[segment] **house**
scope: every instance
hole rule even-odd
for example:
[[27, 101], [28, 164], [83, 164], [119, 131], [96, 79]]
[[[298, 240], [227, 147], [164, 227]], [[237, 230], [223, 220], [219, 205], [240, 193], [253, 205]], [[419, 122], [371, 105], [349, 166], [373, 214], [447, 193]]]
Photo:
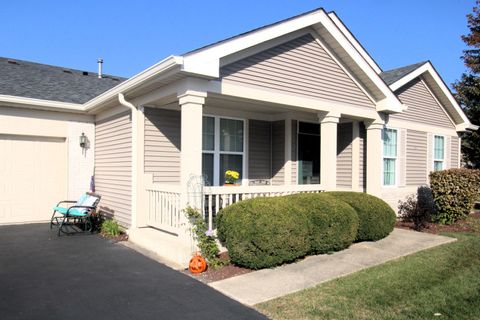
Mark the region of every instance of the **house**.
[[[129, 79], [106, 76], [99, 78], [96, 74], [11, 59], [0, 59], [0, 164], [2, 193], [0, 223], [18, 223], [49, 219], [51, 205], [63, 198], [75, 198], [89, 186], [91, 174], [95, 176], [96, 191], [102, 195], [101, 207], [129, 229], [131, 240], [172, 260], [183, 262], [190, 256], [192, 248], [187, 222], [181, 210], [188, 204], [203, 210], [210, 227], [214, 228], [214, 217], [220, 208], [245, 198], [327, 190], [353, 190], [377, 195], [396, 208], [398, 200], [414, 192], [419, 185], [427, 184], [429, 171], [458, 167], [460, 159], [460, 132], [478, 128], [471, 124], [431, 63], [427, 61], [388, 71], [382, 70], [334, 13], [319, 9], [245, 33], [178, 56], [170, 56]], [[223, 187], [225, 170], [237, 170], [241, 176], [238, 186]], [[79, 147], [79, 137], [83, 134], [89, 141], [84, 147]]]

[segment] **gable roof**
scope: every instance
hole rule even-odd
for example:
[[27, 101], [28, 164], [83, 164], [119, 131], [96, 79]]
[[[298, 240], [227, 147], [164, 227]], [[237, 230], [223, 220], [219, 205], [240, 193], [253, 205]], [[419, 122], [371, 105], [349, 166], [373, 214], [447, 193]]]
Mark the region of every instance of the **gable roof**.
[[411, 82], [419, 78], [425, 82], [433, 95], [445, 109], [448, 114], [455, 124], [457, 131], [473, 130], [477, 130], [478, 126], [472, 125], [464, 113], [461, 107], [455, 99], [453, 95], [430, 61], [426, 61], [383, 72], [381, 75], [384, 81], [388, 83], [392, 91], [396, 92]]
[[109, 76], [105, 75], [101, 78], [95, 73], [37, 63], [14, 59], [0, 57], [0, 95], [12, 96], [55, 101], [69, 103], [82, 104], [86, 102], [126, 80], [125, 78]]
[[412, 72], [419, 68], [421, 66], [428, 62], [429, 61], [423, 61], [421, 62], [393, 69], [381, 72], [380, 77], [389, 85], [390, 85], [406, 76], [407, 75]]

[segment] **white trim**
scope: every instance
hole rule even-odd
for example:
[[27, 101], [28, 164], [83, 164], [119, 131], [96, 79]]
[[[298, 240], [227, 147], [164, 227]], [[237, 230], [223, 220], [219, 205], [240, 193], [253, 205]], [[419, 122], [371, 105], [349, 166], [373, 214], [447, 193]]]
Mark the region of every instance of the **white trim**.
[[371, 95], [363, 86], [363, 85], [358, 82], [348, 69], [344, 67], [343, 63], [342, 63], [337, 59], [335, 54], [328, 48], [326, 44], [324, 44], [317, 33], [310, 33], [311, 35], [327, 54], [342, 70], [354, 83], [367, 97], [372, 103], [374, 105], [376, 104], [374, 99]]
[[379, 91], [385, 98], [377, 106], [377, 111], [392, 112], [401, 112], [403, 108], [401, 103], [389, 88], [367, 62], [323, 9], [319, 9], [310, 13], [248, 33], [236, 37], [187, 54], [183, 58], [183, 71], [190, 73], [208, 77], [218, 78], [220, 69], [220, 59], [230, 55], [293, 32], [309, 27], [322, 26], [336, 41], [339, 45], [349, 56], [353, 61]]
[[[205, 114], [204, 112], [203, 117], [207, 117], [214, 118], [214, 150], [202, 150], [202, 154], [205, 153], [214, 155], [213, 171], [214, 177], [213, 186], [219, 186], [220, 182], [220, 157], [222, 154], [231, 155], [238, 155], [242, 156], [242, 176], [241, 185], [248, 185], [248, 168], [247, 164], [248, 160], [248, 154], [247, 150], [248, 146], [247, 140], [248, 136], [247, 132], [248, 128], [247, 123], [248, 119], [241, 118], [221, 116], [213, 114]], [[223, 151], [220, 150], [220, 119], [226, 119], [242, 121], [243, 125], [243, 152]]]
[[328, 15], [329, 17], [339, 29], [355, 48], [369, 64], [372, 69], [378, 74], [382, 72], [381, 68], [379, 66], [376, 62], [361, 45], [339, 17], [337, 16], [335, 12], [329, 12]]
[[139, 175], [138, 164], [138, 119], [137, 108], [133, 104], [126, 100], [122, 93], [118, 93], [118, 100], [120, 104], [130, 109], [131, 113], [131, 133], [132, 137], [131, 142], [131, 194], [131, 228], [136, 228], [137, 224], [137, 213], [138, 191], [137, 193], [138, 185], [138, 179]]
[[309, 98], [304, 96], [284, 93], [277, 91], [262, 88], [261, 89], [250, 86], [240, 85], [225, 81], [210, 81], [209, 92], [216, 93], [227, 96], [231, 96], [253, 100], [263, 101], [291, 107], [297, 107], [305, 111], [321, 111], [330, 112], [335, 111], [339, 112], [343, 115], [348, 115], [368, 119], [374, 119], [378, 118], [378, 113], [374, 108], [370, 108], [363, 106], [353, 106], [349, 104], [320, 99]]
[[[382, 147], [382, 152], [381, 157], [382, 155], [381, 184], [382, 188], [396, 188], [399, 186], [398, 182], [398, 176], [399, 172], [398, 168], [399, 164], [399, 134], [400, 130], [398, 128], [394, 128], [389, 126], [382, 129], [382, 138], [381, 142], [382, 144], [381, 149]], [[394, 157], [388, 156], [387, 158], [384, 154], [384, 131], [387, 130], [392, 130], [396, 131], [396, 156]], [[395, 160], [395, 176], [394, 178], [395, 180], [393, 185], [385, 185], [384, 182], [384, 160], [386, 159], [391, 159]]]
[[60, 111], [82, 113], [84, 112], [84, 107], [80, 104], [75, 103], [61, 102], [57, 101], [23, 97], [7, 95], [0, 95], [0, 105], [30, 108], [31, 109], [37, 109], [55, 111]]
[[124, 82], [109, 90], [90, 100], [83, 105], [85, 111], [91, 111], [102, 104], [111, 99], [115, 98], [119, 93], [123, 93], [136, 87], [158, 76], [159, 75], [171, 70], [182, 65], [183, 61], [183, 58], [178, 56], [170, 56], [152, 66], [144, 70], [130, 78]]
[[[447, 155], [446, 144], [447, 136], [439, 134], [432, 134], [432, 164], [431, 162], [432, 167], [432, 171], [438, 171], [436, 170], [435, 169], [435, 162], [442, 162], [442, 166], [441, 170], [449, 169], [446, 167], [447, 161], [446, 162]], [[442, 137], [443, 139], [443, 159], [439, 159], [435, 158], [435, 138], [438, 137]]]
[[477, 130], [479, 126], [472, 125], [462, 110], [460, 106], [453, 96], [448, 88], [443, 81], [440, 76], [436, 71], [431, 62], [427, 62], [421, 66], [390, 85], [391, 91], [395, 91], [402, 87], [416, 78], [419, 77], [425, 73], [427, 73], [432, 77], [436, 84], [442, 92], [449, 103], [449, 105], [440, 104], [442, 107], [451, 109], [459, 115], [464, 122], [457, 124], [456, 131], [465, 131], [466, 129]]

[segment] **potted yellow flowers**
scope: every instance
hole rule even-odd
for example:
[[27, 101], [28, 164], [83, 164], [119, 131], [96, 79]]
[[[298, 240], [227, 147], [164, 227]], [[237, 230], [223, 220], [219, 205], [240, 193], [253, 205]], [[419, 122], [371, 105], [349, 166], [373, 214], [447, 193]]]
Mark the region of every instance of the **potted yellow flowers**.
[[225, 186], [234, 186], [239, 178], [239, 176], [240, 176], [238, 172], [231, 170], [227, 170], [225, 173]]

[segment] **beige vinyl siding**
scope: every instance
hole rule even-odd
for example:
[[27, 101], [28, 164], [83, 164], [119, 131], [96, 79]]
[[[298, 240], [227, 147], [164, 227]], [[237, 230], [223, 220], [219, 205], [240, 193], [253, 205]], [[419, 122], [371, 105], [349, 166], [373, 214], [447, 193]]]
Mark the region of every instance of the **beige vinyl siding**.
[[366, 131], [365, 126], [363, 122], [359, 122], [359, 154], [360, 152], [359, 159], [359, 183], [360, 189], [365, 190], [366, 188]]
[[181, 119], [181, 115], [179, 111], [150, 108], [145, 108], [145, 147], [144, 151], [145, 155], [145, 173], [153, 174], [153, 183], [170, 184], [180, 184], [180, 148]]
[[248, 164], [249, 180], [250, 185], [261, 184], [265, 184], [265, 180], [270, 183], [271, 174], [272, 170], [271, 166], [272, 146], [272, 141], [271, 137], [272, 131], [271, 122], [255, 120], [249, 120], [249, 140], [248, 142], [249, 150], [248, 154], [249, 158]]
[[391, 119], [395, 119], [409, 121], [436, 126], [455, 129], [455, 125], [451, 121], [443, 109], [432, 95], [423, 80], [417, 78], [396, 91], [396, 93], [402, 103], [407, 105], [408, 109], [400, 113], [391, 115]]
[[117, 221], [125, 227], [129, 227], [131, 223], [131, 147], [131, 116], [130, 112], [125, 112], [97, 122], [96, 121], [95, 132], [95, 182], [96, 192], [102, 196], [100, 204], [100, 209], [107, 215], [113, 215]]
[[338, 124], [337, 137], [337, 187], [351, 188], [352, 184], [352, 133], [353, 129], [351, 123]]
[[311, 35], [307, 34], [301, 37], [220, 68], [222, 80], [249, 86], [261, 87], [288, 93], [339, 102], [369, 108], [374, 108], [374, 104], [356, 84]]
[[277, 121], [272, 123], [272, 185], [284, 185], [284, 178], [285, 138], [285, 120]]
[[421, 185], [427, 183], [427, 163], [428, 159], [427, 150], [427, 140], [428, 136], [426, 132], [417, 131], [413, 130], [407, 130], [406, 161], [406, 185], [413, 186]]
[[297, 183], [297, 132], [297, 123], [299, 123], [295, 120], [292, 120], [292, 146], [291, 150], [292, 154], [291, 155], [292, 162], [291, 175], [291, 183], [294, 185], [298, 184]]
[[451, 136], [451, 159], [450, 164], [451, 168], [458, 168], [459, 166], [459, 140], [458, 136]]

